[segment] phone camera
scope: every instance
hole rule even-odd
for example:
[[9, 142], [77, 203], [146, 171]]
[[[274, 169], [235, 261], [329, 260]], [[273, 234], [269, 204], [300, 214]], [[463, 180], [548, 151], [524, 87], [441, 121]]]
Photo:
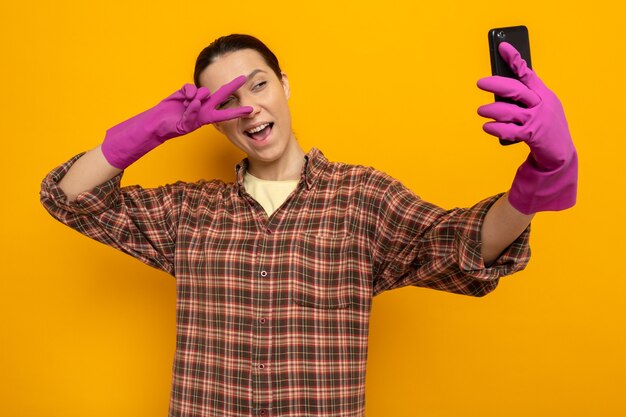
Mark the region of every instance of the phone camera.
[[496, 35], [499, 39], [505, 39], [506, 37], [506, 33], [503, 31], [498, 31]]

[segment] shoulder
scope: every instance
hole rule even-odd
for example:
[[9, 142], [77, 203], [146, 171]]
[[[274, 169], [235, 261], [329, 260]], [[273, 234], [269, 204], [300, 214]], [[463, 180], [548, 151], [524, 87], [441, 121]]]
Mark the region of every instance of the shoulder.
[[217, 179], [206, 180], [202, 179], [194, 182], [179, 181], [153, 188], [147, 188], [137, 185], [126, 186], [122, 188], [122, 192], [128, 196], [133, 196], [141, 198], [150, 197], [155, 197], [166, 200], [171, 200], [178, 203], [185, 202], [192, 205], [206, 204], [220, 199], [231, 191], [234, 186], [233, 183], [225, 183], [224, 181]]
[[308, 154], [310, 166], [307, 173], [319, 180], [319, 186], [327, 192], [334, 190], [342, 193], [357, 194], [368, 199], [389, 199], [391, 195], [404, 196], [401, 198], [419, 198], [399, 180], [385, 172], [371, 166], [340, 161], [329, 161], [319, 149], [315, 148]]
[[370, 191], [378, 190], [382, 192], [398, 186], [403, 187], [400, 181], [387, 173], [371, 166], [341, 162], [329, 162], [324, 178], [328, 181], [344, 185], [353, 185], [372, 190]]

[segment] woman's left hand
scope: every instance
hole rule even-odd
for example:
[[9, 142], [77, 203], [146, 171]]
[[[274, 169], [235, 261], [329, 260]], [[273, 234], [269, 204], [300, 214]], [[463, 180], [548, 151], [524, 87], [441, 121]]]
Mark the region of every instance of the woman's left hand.
[[478, 87], [502, 97], [506, 97], [522, 103], [527, 108], [514, 104], [499, 101], [482, 106], [478, 110], [478, 114], [495, 120], [482, 125], [485, 132], [505, 140], [514, 141], [523, 141], [531, 148], [529, 157], [519, 168], [509, 194], [509, 201], [516, 209], [525, 214], [551, 210], [562, 210], [573, 206], [576, 200], [578, 164], [576, 152], [560, 100], [539, 78], [534, 71], [529, 68], [516, 49], [510, 44], [504, 42], [499, 45], [499, 52], [520, 80], [498, 76], [489, 76], [478, 81]]

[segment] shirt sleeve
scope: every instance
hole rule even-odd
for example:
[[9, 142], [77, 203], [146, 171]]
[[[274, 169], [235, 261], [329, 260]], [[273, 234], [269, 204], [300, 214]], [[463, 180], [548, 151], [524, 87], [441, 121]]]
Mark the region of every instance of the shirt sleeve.
[[153, 267], [174, 275], [174, 257], [177, 235], [177, 227], [184, 190], [184, 183], [178, 182], [174, 184], [152, 189], [145, 189], [138, 186], [120, 188], [120, 183], [123, 173], [87, 192], [83, 192], [72, 202], [67, 202], [67, 197], [57, 184], [73, 164], [83, 154], [79, 154], [50, 172], [43, 180], [40, 195], [41, 202], [47, 211], [55, 218], [66, 225], [91, 238], [122, 251]]
[[530, 257], [529, 239], [530, 225], [488, 268], [484, 265], [481, 249], [481, 229], [484, 218], [489, 209], [504, 193], [484, 199], [470, 208], [457, 208], [446, 210], [424, 201], [396, 180], [392, 180], [383, 194], [385, 198], [380, 204], [376, 230], [377, 237], [374, 252], [374, 267], [375, 271], [374, 294], [387, 290], [411, 285], [473, 296], [483, 296], [495, 289], [501, 277], [525, 269]]

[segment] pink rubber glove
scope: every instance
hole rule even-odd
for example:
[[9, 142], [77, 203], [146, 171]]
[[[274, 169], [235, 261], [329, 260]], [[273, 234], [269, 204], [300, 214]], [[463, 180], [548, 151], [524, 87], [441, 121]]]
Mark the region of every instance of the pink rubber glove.
[[124, 169], [151, 150], [169, 139], [187, 134], [206, 124], [228, 120], [240, 117], [250, 113], [253, 109], [249, 107], [242, 107], [231, 109], [217, 110], [216, 107], [225, 100], [246, 82], [246, 77], [242, 75], [221, 87], [212, 95], [206, 87], [197, 88], [192, 84], [186, 84], [180, 89], [153, 107], [138, 115], [107, 130], [101, 149], [108, 162], [113, 166], [120, 169]]
[[572, 207], [576, 203], [578, 168], [577, 153], [571, 138], [562, 105], [556, 95], [546, 87], [533, 70], [529, 69], [517, 50], [510, 44], [503, 42], [499, 46], [499, 52], [520, 80], [497, 76], [486, 77], [478, 81], [478, 87], [503, 97], [507, 97], [522, 103], [526, 108], [513, 104], [502, 102], [496, 102], [482, 106], [478, 110], [478, 114], [495, 120], [484, 124], [483, 128], [485, 132], [505, 140], [514, 141], [524, 141], [530, 148], [530, 154], [524, 163], [519, 167], [508, 195], [509, 204], [526, 215], [540, 211], [557, 211]]

